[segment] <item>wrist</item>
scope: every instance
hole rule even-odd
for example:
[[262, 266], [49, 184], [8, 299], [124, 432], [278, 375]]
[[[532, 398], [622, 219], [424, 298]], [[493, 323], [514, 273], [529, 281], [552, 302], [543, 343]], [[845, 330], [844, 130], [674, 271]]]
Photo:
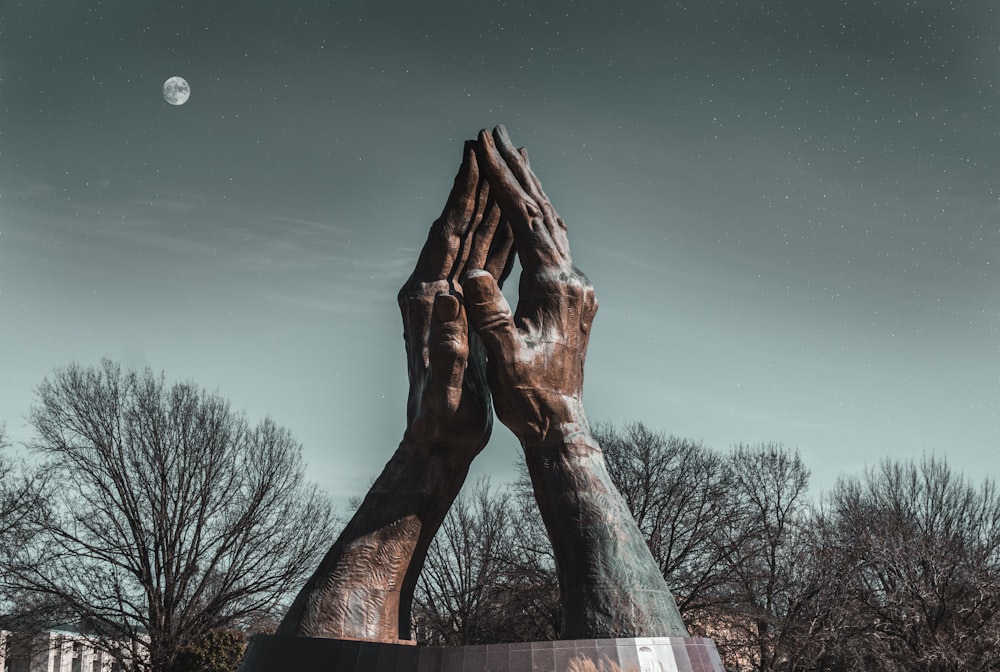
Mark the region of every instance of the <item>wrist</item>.
[[455, 474], [468, 470], [473, 459], [484, 449], [490, 434], [455, 432], [454, 436], [432, 437], [412, 432], [408, 429], [404, 434], [393, 459], [410, 464], [410, 469], [423, 470], [449, 478]]
[[[592, 436], [589, 424], [582, 402], [578, 397], [566, 395], [536, 395], [522, 408], [520, 413], [503, 413], [506, 409], [499, 399], [495, 399], [498, 414], [503, 422], [515, 434], [523, 448], [533, 450], [577, 446], [581, 448], [599, 448]], [[511, 414], [515, 416], [516, 420], [510, 421]]]
[[520, 442], [527, 454], [536, 454], [546, 459], [560, 453], [568, 457], [586, 457], [601, 453], [601, 447], [593, 436], [586, 418], [553, 423], [545, 427], [545, 432], [533, 433], [529, 436], [519, 437]]
[[455, 415], [444, 418], [429, 413], [417, 415], [409, 421], [402, 438], [400, 448], [420, 454], [470, 454], [470, 459], [480, 452], [487, 444], [493, 428], [492, 415], [472, 419]]

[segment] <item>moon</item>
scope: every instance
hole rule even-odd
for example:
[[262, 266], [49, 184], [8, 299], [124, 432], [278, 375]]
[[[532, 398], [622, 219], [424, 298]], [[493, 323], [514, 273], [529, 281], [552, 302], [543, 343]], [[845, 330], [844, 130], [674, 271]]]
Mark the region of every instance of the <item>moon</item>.
[[189, 84], [184, 78], [177, 76], [172, 76], [164, 82], [162, 89], [162, 94], [165, 101], [170, 104], [176, 106], [182, 105], [189, 99], [191, 91]]

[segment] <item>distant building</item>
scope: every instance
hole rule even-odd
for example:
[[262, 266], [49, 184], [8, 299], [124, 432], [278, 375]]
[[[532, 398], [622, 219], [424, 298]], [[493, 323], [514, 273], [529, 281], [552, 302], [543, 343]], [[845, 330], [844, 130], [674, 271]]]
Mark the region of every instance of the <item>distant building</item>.
[[122, 672], [123, 667], [120, 661], [107, 652], [96, 649], [93, 638], [75, 632], [63, 630], [50, 630], [39, 633], [25, 634], [0, 629], [0, 672]]

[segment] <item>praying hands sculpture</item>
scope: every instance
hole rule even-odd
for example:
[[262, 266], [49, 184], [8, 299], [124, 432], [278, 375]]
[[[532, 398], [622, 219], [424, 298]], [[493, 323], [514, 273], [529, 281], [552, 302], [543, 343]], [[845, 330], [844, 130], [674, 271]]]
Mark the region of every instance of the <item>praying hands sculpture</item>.
[[[502, 126], [465, 144], [463, 161], [443, 213], [433, 224], [412, 274], [399, 293], [409, 373], [407, 427], [402, 441], [358, 510], [295, 600], [277, 634], [393, 642], [409, 639], [412, 594], [430, 542], [461, 487], [473, 459], [486, 445], [492, 429], [491, 407], [521, 442], [541, 515], [553, 547], [560, 587], [563, 639], [687, 635], [674, 602], [634, 520], [608, 474], [600, 448], [591, 435], [582, 400], [584, 362], [597, 303], [591, 283], [572, 263], [566, 229], [522, 152], [515, 149]], [[521, 264], [518, 305], [513, 313], [500, 289], [512, 265], [515, 248]]]

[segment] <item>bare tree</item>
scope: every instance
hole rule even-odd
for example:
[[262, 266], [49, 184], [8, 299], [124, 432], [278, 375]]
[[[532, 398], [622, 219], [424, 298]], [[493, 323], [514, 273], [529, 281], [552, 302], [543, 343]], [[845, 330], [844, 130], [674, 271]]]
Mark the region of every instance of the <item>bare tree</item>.
[[836, 530], [828, 513], [814, 504], [797, 520], [788, 542], [788, 560], [785, 564], [785, 576], [782, 599], [785, 609], [775, 621], [781, 628], [774, 636], [774, 668], [790, 672], [842, 672], [875, 670], [864, 657], [863, 651], [855, 646], [856, 639], [871, 631], [855, 612], [846, 608], [847, 586], [855, 565], [850, 549], [841, 549], [836, 540]]
[[[691, 631], [715, 637], [728, 669], [737, 671], [826, 672], [983, 672], [1000, 668], [1000, 493], [992, 480], [976, 486], [951, 471], [943, 460], [928, 458], [919, 463], [886, 462], [861, 478], [843, 478], [820, 506], [808, 498], [809, 473], [798, 453], [779, 444], [739, 445], [724, 459], [692, 442], [656, 434], [639, 423], [620, 429], [604, 424], [595, 431], [605, 451], [608, 467], [668, 579], [679, 585], [695, 585], [687, 594], [677, 589]], [[461, 619], [445, 614], [436, 626], [456, 643], [469, 632], [458, 625], [478, 613], [486, 629], [463, 641], [502, 641], [503, 623], [523, 622], [525, 610], [545, 614], [556, 601], [548, 547], [535, 508], [525, 470], [507, 494], [477, 490], [476, 498], [460, 500], [460, 510], [442, 530], [453, 550], [427, 563], [456, 573], [437, 598], [443, 604], [449, 593], [475, 596]], [[552, 628], [521, 639], [543, 639], [558, 631], [557, 617]], [[677, 582], [677, 578], [703, 577], [690, 584]], [[551, 589], [531, 594], [531, 586], [547, 586]], [[502, 534], [504, 519], [514, 534]]]
[[[438, 645], [461, 645], [533, 640], [554, 638], [556, 628], [536, 611], [539, 590], [530, 553], [525, 555], [518, 521], [520, 513], [510, 492], [493, 488], [487, 479], [481, 479], [470, 493], [462, 493], [452, 505], [428, 552], [415, 596], [414, 629], [420, 641]], [[546, 597], [555, 598], [551, 608], [558, 614], [558, 593], [553, 569], [544, 584]]]
[[25, 469], [8, 454], [11, 446], [6, 434], [6, 425], [0, 422], [0, 553], [12, 546], [26, 543], [25, 534], [29, 531], [26, 524], [29, 513], [38, 505], [39, 492], [38, 482], [29, 475]]
[[415, 598], [417, 617], [416, 631], [422, 640], [438, 645], [461, 645], [487, 643], [492, 632], [492, 615], [496, 613], [503, 588], [504, 556], [510, 540], [510, 509], [508, 495], [494, 491], [487, 480], [480, 480], [471, 494], [463, 493], [455, 500], [428, 551]]
[[36, 616], [31, 600], [23, 594], [18, 592], [15, 585], [9, 580], [16, 560], [14, 550], [28, 545], [31, 533], [30, 516], [41, 507], [41, 483], [24, 465], [7, 454], [11, 447], [4, 424], [0, 422], [0, 621], [0, 627], [12, 627], [13, 621], [24, 622]]
[[520, 626], [520, 641], [544, 641], [557, 639], [562, 629], [562, 610], [560, 602], [560, 592], [554, 552], [538, 507], [530, 477], [526, 464], [519, 460], [516, 464], [519, 476], [510, 486], [513, 504], [513, 535], [508, 572], [509, 582], [512, 587], [509, 600], [511, 614], [518, 619]]
[[23, 551], [16, 580], [21, 588], [59, 601], [99, 637], [103, 646], [138, 669], [167, 670], [180, 650], [211, 630], [235, 627], [274, 609], [299, 587], [333, 538], [331, 506], [304, 478], [300, 447], [288, 432], [268, 419], [253, 425], [217, 394], [205, 393], [189, 382], [170, 385], [150, 371], [125, 371], [107, 359], [99, 367], [85, 368], [74, 364], [58, 370], [37, 388], [37, 402], [29, 417], [37, 435], [30, 445], [43, 460], [49, 485], [49, 507], [36, 516], [37, 539]]
[[841, 478], [829, 499], [830, 544], [846, 562], [841, 581], [844, 588], [840, 604], [863, 628], [846, 629], [836, 633], [847, 645], [849, 658], [836, 661], [844, 669], [929, 672], [1000, 670], [1000, 495], [993, 480], [986, 480], [977, 487], [952, 471], [943, 459], [925, 457], [920, 463], [886, 461], [860, 478]]
[[732, 472], [732, 495], [736, 498], [737, 514], [721, 529], [726, 538], [722, 545], [731, 550], [727, 558], [729, 603], [707, 612], [716, 629], [714, 635], [724, 658], [733, 669], [769, 671], [786, 668], [793, 657], [792, 642], [803, 611], [819, 589], [817, 577], [811, 573], [810, 548], [807, 544], [808, 501], [807, 496], [809, 473], [797, 453], [773, 442], [754, 446], [738, 445], [729, 456], [729, 466]]

